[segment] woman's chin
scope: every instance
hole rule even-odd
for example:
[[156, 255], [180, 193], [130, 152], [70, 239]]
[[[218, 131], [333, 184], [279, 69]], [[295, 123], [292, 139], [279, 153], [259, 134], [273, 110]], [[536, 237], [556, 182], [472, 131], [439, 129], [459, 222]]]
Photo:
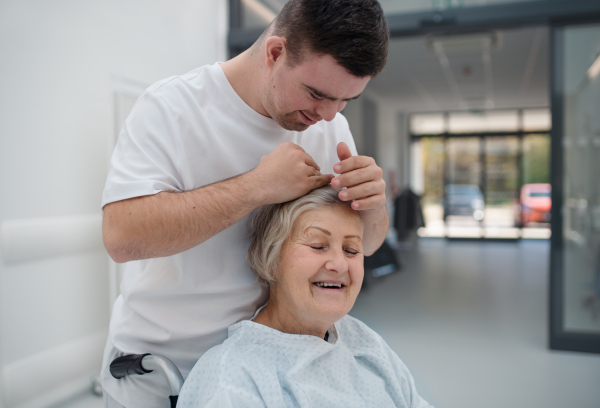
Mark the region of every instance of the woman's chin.
[[316, 305], [316, 310], [313, 310], [313, 316], [317, 319], [321, 321], [326, 322], [330, 325], [341, 319], [343, 317], [349, 312], [350, 308], [347, 307], [347, 305], [331, 304], [326, 302], [323, 302]]

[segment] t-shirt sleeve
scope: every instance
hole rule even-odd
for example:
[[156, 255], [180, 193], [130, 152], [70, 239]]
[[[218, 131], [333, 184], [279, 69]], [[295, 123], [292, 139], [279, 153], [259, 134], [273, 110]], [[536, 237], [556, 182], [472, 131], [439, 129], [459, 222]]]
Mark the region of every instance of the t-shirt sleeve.
[[130, 198], [156, 194], [163, 191], [183, 191], [183, 182], [181, 174], [181, 153], [182, 147], [176, 119], [170, 110], [167, 103], [153, 92], [147, 90], [138, 100], [126, 121], [120, 133], [117, 144], [113, 153], [108, 176], [102, 198], [102, 207], [109, 203]]

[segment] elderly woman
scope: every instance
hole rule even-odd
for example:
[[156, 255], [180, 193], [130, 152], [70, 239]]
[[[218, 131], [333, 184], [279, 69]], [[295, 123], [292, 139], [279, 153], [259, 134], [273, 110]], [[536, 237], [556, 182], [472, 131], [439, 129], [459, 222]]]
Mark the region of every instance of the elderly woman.
[[250, 226], [251, 243], [247, 259], [259, 282], [270, 287], [270, 296], [267, 304], [257, 311], [253, 319], [240, 322], [229, 327], [228, 339], [222, 344], [211, 349], [200, 359], [187, 378], [179, 398], [178, 407], [408, 407], [419, 408], [431, 406], [417, 394], [412, 377], [407, 368], [381, 337], [361, 322], [347, 315], [354, 303], [360, 290], [364, 275], [362, 247], [363, 226], [360, 216], [346, 203], [338, 199], [338, 191], [328, 185], [290, 202], [262, 207], [253, 216]]

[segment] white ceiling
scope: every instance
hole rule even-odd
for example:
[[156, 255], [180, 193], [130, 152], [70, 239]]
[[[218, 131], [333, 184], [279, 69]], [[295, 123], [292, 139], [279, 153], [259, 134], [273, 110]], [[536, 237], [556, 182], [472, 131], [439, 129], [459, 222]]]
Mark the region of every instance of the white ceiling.
[[367, 93], [395, 104], [399, 109], [409, 112], [422, 112], [536, 107], [547, 107], [549, 103], [549, 30], [544, 27], [529, 27], [496, 31], [501, 39], [498, 49], [481, 48], [469, 51], [451, 52], [444, 50], [437, 53], [426, 49], [424, 37], [418, 37], [392, 40], [387, 65], [383, 72], [368, 84]]

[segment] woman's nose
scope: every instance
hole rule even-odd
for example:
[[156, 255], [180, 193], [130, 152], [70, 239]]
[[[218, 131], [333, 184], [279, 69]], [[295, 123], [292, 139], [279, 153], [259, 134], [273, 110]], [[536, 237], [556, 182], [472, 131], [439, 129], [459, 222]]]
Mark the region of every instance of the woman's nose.
[[330, 256], [325, 265], [326, 270], [333, 272], [342, 273], [347, 272], [348, 268], [348, 263], [345, 255], [343, 249], [339, 249], [337, 250], [330, 250], [329, 253]]

